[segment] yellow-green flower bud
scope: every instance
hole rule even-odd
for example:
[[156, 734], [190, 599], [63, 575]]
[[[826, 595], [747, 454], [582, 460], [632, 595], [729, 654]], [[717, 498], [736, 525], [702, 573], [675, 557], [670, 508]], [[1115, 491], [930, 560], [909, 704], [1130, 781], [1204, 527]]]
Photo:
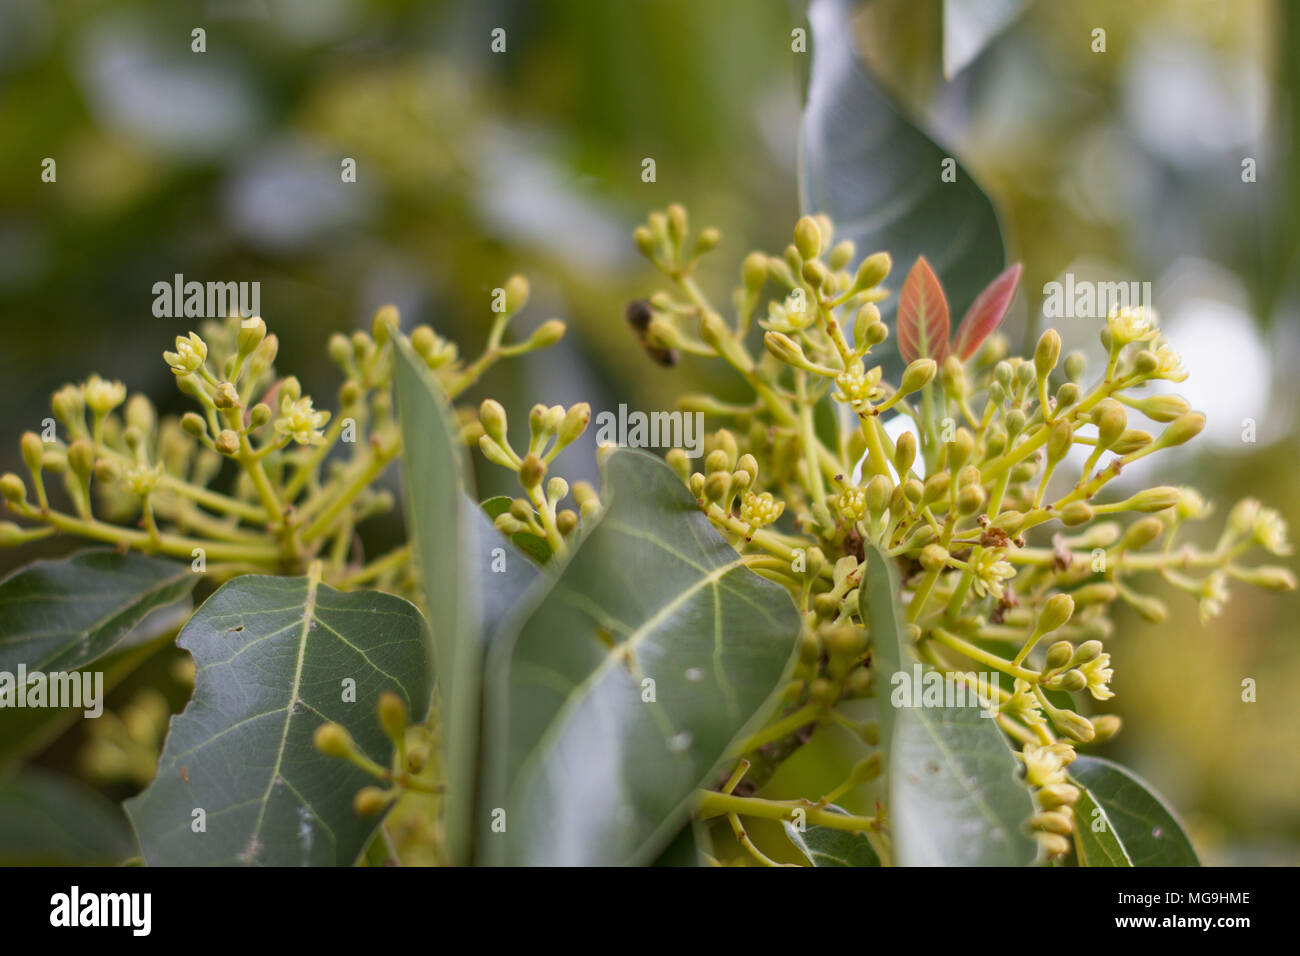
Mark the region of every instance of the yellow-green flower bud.
[[1048, 649], [1044, 663], [1044, 672], [1051, 672], [1061, 669], [1069, 664], [1074, 652], [1074, 646], [1069, 641], [1059, 641], [1052, 644]]
[[874, 516], [880, 516], [887, 509], [894, 490], [893, 485], [885, 475], [876, 475], [871, 478], [866, 487], [866, 499], [869, 513]]
[[355, 745], [350, 734], [342, 725], [332, 722], [321, 724], [313, 734], [313, 743], [316, 749], [324, 755], [336, 758], [347, 758], [355, 752]]
[[536, 454], [530, 453], [522, 462], [519, 473], [521, 485], [526, 489], [532, 489], [539, 486], [546, 475], [547, 467]]
[[81, 388], [73, 385], [66, 385], [53, 394], [51, 404], [54, 415], [59, 421], [75, 433], [84, 432], [84, 400]]
[[201, 438], [206, 432], [206, 423], [202, 417], [196, 413], [192, 412], [187, 412], [182, 416], [180, 424], [182, 428], [186, 433], [195, 438]]
[[1077, 383], [1081, 380], [1086, 370], [1086, 359], [1083, 353], [1078, 351], [1074, 351], [1067, 355], [1064, 364], [1064, 369], [1067, 379], [1071, 382]]
[[1074, 611], [1074, 600], [1069, 594], [1057, 593], [1048, 599], [1040, 612], [1036, 625], [1036, 632], [1040, 634], [1050, 633], [1065, 625], [1070, 619]]
[[859, 266], [851, 290], [855, 293], [861, 292], [879, 285], [888, 274], [892, 265], [891, 256], [886, 252], [878, 252], [865, 258]]
[[823, 240], [819, 226], [815, 219], [810, 216], [803, 216], [797, 222], [794, 231], [795, 245], [799, 255], [805, 261], [815, 259], [821, 250]]
[[561, 509], [556, 516], [556, 527], [560, 534], [567, 537], [577, 526], [579, 522], [579, 514], [571, 509]]
[[825, 265], [816, 259], [805, 262], [801, 270], [801, 275], [805, 282], [814, 289], [820, 289], [828, 285], [831, 279], [831, 274]]
[[949, 554], [946, 548], [938, 544], [931, 544], [923, 548], [919, 557], [919, 561], [923, 569], [927, 571], [937, 571], [946, 565]]
[[1053, 809], [1058, 807], [1072, 805], [1077, 801], [1080, 795], [1080, 791], [1075, 785], [1064, 783], [1055, 783], [1040, 788], [1036, 793], [1037, 798], [1044, 809]]
[[1141, 512], [1152, 513], [1162, 511], [1177, 505], [1182, 494], [1178, 488], [1170, 486], [1158, 486], [1140, 492], [1129, 498], [1125, 503], [1126, 509]]
[[1127, 429], [1112, 446], [1111, 450], [1120, 455], [1128, 455], [1150, 445], [1153, 440], [1152, 436], [1145, 431], [1134, 429]]
[[356, 813], [362, 816], [372, 816], [382, 811], [388, 804], [391, 798], [389, 793], [376, 786], [365, 786], [354, 795], [353, 806]]
[[1244, 582], [1267, 590], [1278, 591], [1291, 591], [1296, 589], [1297, 585], [1296, 577], [1289, 569], [1279, 566], [1262, 566], [1254, 568], [1234, 570], [1233, 575]]
[[526, 345], [529, 350], [545, 348], [555, 345], [563, 338], [566, 330], [566, 325], [561, 319], [551, 319], [544, 323], [533, 332], [526, 341]]
[[380, 724], [389, 738], [396, 742], [404, 738], [408, 721], [408, 712], [404, 703], [398, 695], [390, 691], [385, 691], [380, 694], [377, 705], [377, 712]]
[[1068, 693], [1075, 693], [1084, 689], [1087, 685], [1087, 679], [1081, 670], [1072, 669], [1053, 678], [1049, 683], [1050, 689], [1062, 691]]
[[28, 431], [23, 434], [20, 441], [21, 456], [28, 469], [34, 473], [38, 473], [42, 470], [45, 450], [44, 445], [39, 436], [34, 432]]
[[400, 315], [396, 306], [389, 304], [383, 306], [378, 309], [372, 319], [371, 328], [371, 336], [378, 345], [382, 346], [396, 333], [400, 330]]
[[[220, 383], [213, 396], [213, 403], [215, 407], [222, 410], [235, 408], [239, 406], [240, 400], [238, 392], [233, 384], [229, 381]], [[282, 388], [282, 395], [286, 391]]]
[[1149, 544], [1162, 534], [1164, 530], [1164, 524], [1156, 517], [1147, 517], [1133, 523], [1125, 531], [1116, 548], [1121, 551], [1138, 550]]
[[492, 399], [486, 399], [481, 403], [479, 411], [479, 420], [483, 426], [486, 435], [496, 442], [504, 445], [507, 440], [507, 419], [505, 410], [500, 403]]
[[1110, 739], [1118, 733], [1122, 725], [1122, 719], [1115, 715], [1100, 715], [1090, 718], [1095, 732], [1092, 743], [1097, 744]]
[[1054, 721], [1062, 733], [1081, 743], [1087, 743], [1093, 740], [1095, 736], [1095, 729], [1090, 721], [1075, 712], [1068, 710], [1062, 710], [1054, 714]]
[[915, 460], [917, 452], [917, 443], [916, 436], [910, 432], [902, 432], [896, 442], [893, 462], [900, 477], [905, 477], [910, 470]]
[[689, 222], [686, 209], [680, 203], [673, 203], [667, 209], [667, 223], [668, 235], [674, 244], [680, 244], [688, 232]]
[[1163, 623], [1167, 617], [1167, 609], [1162, 601], [1153, 596], [1136, 594], [1121, 595], [1145, 621], [1156, 624]]
[[1173, 447], [1183, 444], [1198, 435], [1205, 426], [1205, 415], [1198, 413], [1190, 412], [1179, 416], [1170, 423], [1156, 442], [1157, 447], [1164, 448]]
[[1079, 666], [1095, 659], [1104, 651], [1104, 646], [1102, 642], [1098, 640], [1089, 640], [1080, 645], [1073, 655], [1070, 662], [1072, 666]]
[[1123, 406], [1116, 400], [1108, 398], [1100, 402], [1094, 414], [1094, 419], [1098, 429], [1098, 442], [1097, 447], [1103, 449], [1111, 448], [1120, 438], [1124, 433], [1127, 427], [1127, 415]]
[[[1048, 811], [1031, 817], [1028, 821], [1029, 826], [1033, 829], [1045, 831], [1050, 834], [1068, 836], [1072, 831], [1072, 819], [1064, 813], [1057, 811]], [[1060, 852], [1068, 852], [1068, 847]], [[1057, 849], [1054, 845], [1051, 849]]]
[[1108, 604], [1118, 596], [1118, 589], [1112, 584], [1104, 582], [1089, 583], [1070, 592], [1077, 606], [1085, 606], [1097, 604]]
[[6, 500], [15, 504], [22, 504], [26, 499], [26, 490], [24, 482], [18, 475], [11, 473], [5, 473], [0, 479], [0, 492]]
[[557, 476], [553, 476], [548, 480], [546, 492], [548, 501], [553, 502], [558, 502], [568, 495], [569, 491], [569, 484], [563, 477]]
[[68, 465], [83, 483], [89, 481], [94, 467], [95, 457], [93, 448], [89, 441], [80, 439], [70, 445], [67, 453]]
[[1014, 536], [1019, 533], [1023, 526], [1025, 521], [1025, 515], [1019, 511], [1012, 510], [1012, 511], [1003, 512], [997, 516], [994, 524], [1008, 535]]
[[704, 484], [704, 495], [710, 501], [721, 503], [729, 503], [729, 494], [731, 487], [731, 477], [729, 473], [720, 470], [708, 474]]
[[923, 507], [933, 504], [943, 499], [948, 493], [951, 479], [947, 472], [936, 472], [925, 479], [925, 492], [921, 502]]
[[767, 257], [763, 253], [755, 251], [746, 256], [742, 265], [742, 280], [745, 287], [750, 293], [757, 293], [764, 284], [768, 276]]
[[1036, 346], [1033, 360], [1035, 371], [1039, 379], [1046, 379], [1058, 362], [1061, 349], [1061, 337], [1055, 329], [1047, 329], [1040, 337]]
[[1046, 451], [1049, 464], [1055, 464], [1062, 460], [1071, 447], [1073, 440], [1073, 429], [1068, 419], [1061, 419], [1053, 426], [1047, 442]]
[[1056, 401], [1056, 408], [1058, 411], [1069, 407], [1073, 405], [1079, 400], [1080, 394], [1080, 389], [1078, 385], [1072, 382], [1066, 382], [1061, 385], [1057, 392]]
[[561, 447], [566, 446], [574, 441], [584, 433], [591, 419], [591, 406], [584, 402], [570, 406], [557, 430], [557, 444]]
[[834, 245], [827, 258], [829, 267], [837, 272], [846, 268], [855, 256], [856, 247], [852, 240], [846, 239]]
[[265, 425], [272, 419], [272, 410], [266, 403], [259, 403], [251, 409], [249, 415], [251, 428], [256, 429]]
[[223, 429], [217, 437], [214, 443], [217, 450], [222, 454], [228, 456], [233, 456], [238, 453], [240, 446], [240, 442], [238, 434], [234, 431], [230, 429]]
[[135, 394], [128, 400], [124, 413], [125, 421], [147, 434], [152, 432], [156, 424], [156, 415], [152, 405], [148, 398], [141, 394]]
[[237, 352], [240, 358], [247, 357], [261, 344], [266, 335], [266, 325], [262, 317], [254, 316], [243, 320], [242, 319], [237, 337]]
[[654, 233], [651, 229], [645, 226], [638, 226], [633, 233], [634, 242], [639, 252], [648, 259], [652, 259], [655, 254], [655, 247], [656, 245]]
[[530, 287], [528, 281], [523, 275], [516, 274], [509, 277], [504, 284], [503, 288], [504, 294], [504, 314], [512, 316], [520, 312], [526, 306], [530, 293]]
[[937, 371], [937, 363], [932, 359], [918, 359], [910, 363], [903, 373], [898, 390], [900, 395], [907, 395], [920, 390], [934, 379]]
[[1133, 406], [1143, 414], [1155, 421], [1162, 423], [1171, 422], [1190, 411], [1190, 407], [1186, 400], [1179, 396], [1171, 394], [1160, 394], [1138, 399], [1132, 401]]
[[809, 364], [800, 346], [793, 339], [781, 332], [772, 330], [765, 333], [764, 338], [764, 345], [771, 354], [783, 363], [799, 368], [806, 368]]

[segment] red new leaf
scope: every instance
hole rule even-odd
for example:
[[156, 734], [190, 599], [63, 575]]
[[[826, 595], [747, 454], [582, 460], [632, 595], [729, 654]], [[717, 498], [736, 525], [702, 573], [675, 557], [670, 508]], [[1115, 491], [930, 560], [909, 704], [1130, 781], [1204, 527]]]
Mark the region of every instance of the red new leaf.
[[957, 329], [952, 350], [963, 362], [968, 361], [974, 356], [985, 339], [995, 331], [1003, 319], [1015, 292], [1023, 265], [1017, 263], [1003, 272], [988, 285], [973, 302]]
[[918, 258], [903, 283], [898, 306], [898, 333], [900, 354], [909, 363], [919, 358], [930, 358], [941, 364], [948, 353], [949, 325], [949, 309], [941, 284], [923, 255]]

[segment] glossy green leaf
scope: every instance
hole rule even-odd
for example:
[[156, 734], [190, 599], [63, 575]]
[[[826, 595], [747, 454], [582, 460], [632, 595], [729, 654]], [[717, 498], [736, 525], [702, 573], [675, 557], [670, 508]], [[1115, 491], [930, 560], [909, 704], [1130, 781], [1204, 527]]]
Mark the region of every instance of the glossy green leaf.
[[798, 615], [787, 591], [749, 571], [707, 520], [683, 484], [662, 460], [624, 449], [611, 455], [604, 467], [606, 511], [558, 576], [521, 608], [514, 628], [493, 644], [488, 669], [485, 798], [480, 811], [480, 845], [485, 859], [498, 864], [648, 864], [675, 837], [688, 813], [695, 789], [706, 783], [735, 740], [764, 717], [793, 657], [799, 628]]
[[[993, 204], [964, 167], [955, 165], [955, 181], [945, 182], [940, 176], [952, 154], [932, 140], [898, 110], [856, 54], [851, 18], [854, 5], [848, 0], [813, 0], [809, 10], [813, 48], [801, 139], [800, 200], [805, 213], [827, 213], [835, 223], [837, 237], [854, 239], [859, 255], [888, 250], [897, 269], [925, 255], [944, 288], [952, 314], [961, 315], [1004, 266], [1004, 242]], [[894, 297], [879, 304], [886, 317], [895, 309]]]
[[893, 834], [893, 863], [908, 866], [992, 866], [1029, 865], [1038, 855], [1034, 841], [1023, 833], [1022, 824], [1035, 811], [1027, 789], [1019, 777], [1016, 759], [995, 720], [982, 716], [980, 706], [895, 706], [894, 683], [895, 674], [910, 682], [915, 661], [896, 599], [898, 585], [890, 560], [871, 542], [866, 543], [864, 582], [859, 591], [861, 617], [871, 629], [873, 661], [879, 695], [890, 694], [881, 710], [888, 780], [889, 816]]
[[[72, 671], [157, 635], [159, 627], [174, 624], [175, 606], [187, 611], [189, 596], [198, 579], [188, 565], [129, 552], [121, 554], [109, 549], [90, 549], [62, 559], [35, 561], [0, 582], [0, 671], [15, 673], [21, 663], [29, 671]], [[155, 615], [147, 627], [138, 627], [151, 615]]]
[[446, 783], [446, 845], [449, 859], [458, 865], [469, 862], [473, 833], [473, 805], [477, 775], [480, 729], [481, 678], [484, 652], [480, 590], [485, 586], [480, 570], [463, 560], [476, 536], [474, 520], [463, 506], [468, 480], [443, 393], [426, 366], [405, 340], [398, 338], [394, 355], [396, 391], [403, 441], [403, 472], [408, 534], [414, 545], [429, 623], [433, 636], [438, 685]]
[[[357, 859], [380, 819], [359, 817], [350, 805], [356, 791], [374, 779], [345, 761], [318, 753], [311, 735], [326, 720], [347, 726], [361, 751], [386, 766], [393, 750], [374, 713], [379, 693], [388, 690], [402, 697], [416, 720], [424, 716], [430, 696], [430, 654], [422, 617], [411, 603], [392, 595], [371, 591], [343, 593], [306, 577], [286, 578], [249, 575], [232, 580], [212, 594], [183, 629], [176, 643], [195, 657], [195, 695], [184, 711], [173, 719], [155, 779], [144, 792], [126, 803], [146, 863], [153, 865], [349, 865]], [[203, 810], [205, 831], [195, 832], [197, 809]]]
[[1027, 4], [1027, 0], [943, 0], [943, 56], [945, 77], [953, 77], [979, 56], [988, 44], [1011, 24]]
[[137, 854], [136, 844], [129, 825], [120, 808], [76, 779], [29, 766], [14, 775], [0, 780], [0, 864], [10, 866], [59, 865], [116, 865]]
[[1079, 757], [1070, 765], [1069, 772], [1073, 781], [1085, 791], [1075, 809], [1075, 843], [1079, 864], [1089, 866], [1200, 866], [1198, 857], [1183, 828], [1162, 798], [1143, 780], [1127, 769], [1103, 758]]
[[[881, 862], [870, 842], [864, 834], [823, 826], [807, 825], [802, 832], [790, 821], [782, 821], [787, 836], [814, 867], [879, 867]], [[826, 809], [832, 812], [845, 813], [841, 808], [828, 804]]]

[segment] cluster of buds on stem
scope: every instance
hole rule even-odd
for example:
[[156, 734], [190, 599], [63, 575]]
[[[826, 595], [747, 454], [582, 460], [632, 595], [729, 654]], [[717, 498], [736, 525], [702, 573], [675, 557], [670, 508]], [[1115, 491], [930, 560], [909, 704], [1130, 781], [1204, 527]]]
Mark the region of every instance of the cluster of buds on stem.
[[[321, 409], [295, 376], [280, 376], [275, 367], [279, 343], [260, 317], [230, 317], [179, 337], [163, 355], [180, 391], [195, 401], [198, 410], [161, 418], [147, 397], [97, 375], [59, 389], [52, 398], [53, 419], [22, 436], [20, 448], [28, 478], [9, 472], [0, 477], [0, 489], [9, 511], [29, 523], [0, 522], [0, 545], [14, 545], [59, 532], [141, 551], [191, 560], [194, 570], [218, 580], [249, 572], [301, 573], [313, 559], [325, 559], [325, 578], [337, 586], [371, 585], [406, 593], [415, 586], [405, 547], [365, 562], [357, 525], [394, 507], [393, 493], [376, 485], [402, 445], [395, 415], [392, 355], [395, 340], [402, 335], [397, 309], [386, 305], [375, 314], [368, 330], [329, 338], [328, 353], [343, 375], [335, 409]], [[496, 362], [554, 344], [565, 332], [560, 320], [547, 321], [520, 343], [505, 342], [506, 327], [528, 301], [528, 283], [515, 275], [496, 293], [487, 344], [478, 358], [464, 363], [453, 346], [424, 324], [413, 329], [408, 340], [452, 401]], [[60, 477], [65, 506], [48, 482]]]
[[[1181, 382], [1187, 375], [1148, 309], [1114, 309], [1100, 331], [1105, 367], [1089, 380], [1083, 353], [1062, 357], [1060, 335], [1046, 330], [1030, 358], [1009, 357], [1006, 341], [992, 333], [1014, 290], [1018, 266], [996, 279], [950, 342], [943, 289], [923, 258], [914, 266], [901, 291], [896, 328], [891, 331], [879, 312], [892, 262], [882, 251], [860, 259], [851, 241], [836, 241], [826, 216], [803, 216], [781, 255], [752, 252], [742, 262], [731, 321], [723, 320], [694, 279], [695, 257], [683, 257], [686, 216], [673, 207], [636, 231], [637, 245], [672, 284], [649, 298], [647, 328], [657, 344], [722, 360], [749, 386], [754, 400], [737, 404], [706, 395], [684, 395], [682, 409], [705, 412], [727, 424], [707, 441], [704, 470], [692, 472], [685, 457], [668, 456], [706, 515], [758, 572], [791, 588], [804, 613], [801, 662], [787, 700], [813, 721], [827, 718], [835, 702], [889, 682], [854, 675], [871, 664], [857, 611], [864, 541], [874, 542], [900, 567], [900, 601], [921, 659], [947, 674], [992, 668], [1009, 677], [993, 702], [1000, 726], [1020, 744], [1061, 755], [1115, 734], [1117, 718], [1082, 714], [1086, 702], [1111, 698], [1111, 608], [1123, 602], [1151, 621], [1164, 619], [1165, 606], [1144, 583], [1154, 576], [1197, 597], [1202, 618], [1220, 611], [1231, 579], [1275, 590], [1292, 590], [1297, 582], [1286, 568], [1244, 564], [1248, 551], [1290, 554], [1281, 516], [1251, 499], [1234, 507], [1218, 545], [1208, 550], [1177, 541], [1183, 524], [1205, 518], [1212, 510], [1193, 489], [1163, 485], [1116, 497], [1104, 494], [1127, 465], [1195, 438], [1205, 421], [1178, 395], [1145, 391], [1155, 381]], [[895, 346], [909, 361], [896, 384], [886, 379], [880, 353]], [[768, 288], [760, 345], [750, 330]], [[1060, 833], [1055, 817], [1038, 830]], [[1002, 302], [989, 322], [989, 301]]]

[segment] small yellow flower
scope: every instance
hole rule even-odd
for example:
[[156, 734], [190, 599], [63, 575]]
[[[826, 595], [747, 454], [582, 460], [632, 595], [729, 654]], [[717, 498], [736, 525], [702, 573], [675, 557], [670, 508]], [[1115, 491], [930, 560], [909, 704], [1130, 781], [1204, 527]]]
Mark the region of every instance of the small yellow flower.
[[847, 369], [837, 375], [835, 380], [837, 388], [836, 399], [849, 405], [856, 411], [860, 411], [878, 392], [878, 387], [881, 376], [881, 368], [877, 366], [865, 372], [861, 363], [857, 362]]
[[155, 488], [163, 472], [163, 466], [160, 462], [158, 465], [151, 467], [145, 464], [137, 464], [128, 468], [123, 475], [123, 482], [127, 489], [134, 495], [141, 498], [148, 496]]
[[281, 417], [274, 423], [277, 433], [290, 436], [294, 441], [300, 444], [321, 445], [326, 440], [321, 430], [330, 418], [330, 411], [314, 411], [312, 400], [308, 395], [293, 401], [286, 395], [281, 404]]
[[1044, 746], [1025, 742], [1020, 756], [1026, 767], [1026, 781], [1037, 787], [1069, 783], [1065, 768], [1074, 760], [1076, 755], [1072, 746], [1064, 742], [1058, 742]]
[[122, 382], [118, 381], [108, 382], [96, 374], [92, 374], [83, 386], [83, 393], [85, 404], [95, 414], [102, 415], [111, 411], [123, 402], [126, 396], [126, 389]]
[[184, 375], [196, 372], [203, 366], [207, 356], [207, 346], [203, 339], [195, 332], [190, 332], [188, 337], [177, 336], [175, 341], [176, 351], [165, 351], [162, 356], [176, 375]]
[[971, 560], [971, 568], [974, 574], [973, 589], [977, 596], [991, 595], [1000, 601], [1004, 594], [1003, 581], [1015, 577], [1016, 573], [1014, 566], [1004, 559], [1006, 548], [987, 549]]
[[775, 522], [780, 516], [784, 509], [784, 502], [777, 502], [769, 491], [758, 494], [751, 492], [745, 496], [741, 512], [741, 520], [748, 524], [751, 529], [757, 529]]
[[1113, 676], [1113, 670], [1110, 666], [1110, 654], [1103, 653], [1095, 658], [1079, 666], [1079, 670], [1084, 674], [1087, 680], [1087, 688], [1094, 698], [1098, 700], [1105, 700], [1115, 696], [1107, 685]]
[[866, 516], [868, 509], [866, 489], [856, 487], [844, 489], [838, 497], [837, 508], [840, 515], [847, 521], [851, 523], [860, 520]]
[[1283, 556], [1291, 554], [1293, 549], [1287, 539], [1287, 524], [1278, 512], [1271, 508], [1260, 508], [1255, 515], [1252, 527], [1252, 531], [1255, 542], [1273, 554]]
[[1107, 317], [1107, 326], [1115, 342], [1121, 346], [1134, 342], [1149, 340], [1159, 333], [1155, 323], [1155, 315], [1153, 311], [1140, 306], [1136, 307], [1113, 307]]
[[1208, 516], [1213, 511], [1213, 505], [1207, 501], [1199, 492], [1192, 488], [1183, 486], [1179, 488], [1180, 495], [1176, 510], [1178, 518], [1184, 520], [1200, 520]]
[[1014, 682], [1013, 693], [999, 708], [999, 712], [1003, 713], [1020, 720], [1027, 725], [1036, 726], [1044, 726], [1046, 721], [1040, 710], [1040, 705], [1032, 690], [1032, 685], [1018, 677]]
[[1227, 582], [1227, 575], [1221, 571], [1215, 571], [1206, 577], [1202, 583], [1198, 605], [1198, 615], [1202, 624], [1219, 615], [1229, 597]]
[[1162, 379], [1174, 382], [1181, 382], [1187, 379], [1189, 374], [1182, 364], [1180, 356], [1169, 347], [1167, 343], [1160, 342], [1154, 352], [1157, 362], [1156, 377]]

